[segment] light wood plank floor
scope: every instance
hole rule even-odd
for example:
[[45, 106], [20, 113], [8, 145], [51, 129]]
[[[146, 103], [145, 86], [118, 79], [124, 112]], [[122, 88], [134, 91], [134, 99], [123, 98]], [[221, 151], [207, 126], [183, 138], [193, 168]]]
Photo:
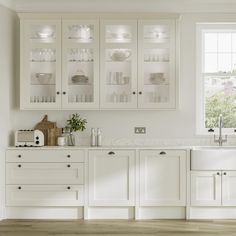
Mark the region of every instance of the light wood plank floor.
[[223, 235], [221, 236], [230, 235], [236, 235], [236, 221], [230, 220], [208, 221], [195, 221], [173, 220], [163, 220], [141, 221], [129, 221], [121, 220], [117, 221], [109, 220], [107, 221], [103, 220], [97, 221], [93, 220], [91, 221], [75, 220], [69, 221], [35, 220], [5, 220], [0, 222], [0, 236], [73, 236], [79, 236], [83, 235], [88, 236], [93, 236], [97, 235], [102, 236], [108, 236], [112, 235], [119, 236], [155, 236], [153, 235], [162, 236], [204, 236]]

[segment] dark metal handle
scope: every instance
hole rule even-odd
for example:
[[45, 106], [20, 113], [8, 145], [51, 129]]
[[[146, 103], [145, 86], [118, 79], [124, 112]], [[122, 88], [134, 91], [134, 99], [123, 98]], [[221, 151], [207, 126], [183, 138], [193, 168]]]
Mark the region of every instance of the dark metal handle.
[[21, 168], [21, 165], [19, 163], [18, 167]]
[[111, 151], [107, 153], [109, 154], [107, 155], [115, 155], [115, 152]]
[[139, 94], [141, 95], [142, 93], [140, 90]]
[[66, 188], [69, 190], [72, 188], [69, 186]]
[[71, 156], [72, 155], [67, 155], [67, 158], [70, 158]]
[[21, 190], [21, 186], [19, 186], [18, 189]]
[[18, 158], [21, 158], [23, 156], [19, 155], [18, 154]]
[[158, 154], [162, 155], [166, 155], [166, 152], [162, 151]]
[[225, 173], [224, 171], [223, 175], [227, 175], [226, 171]]
[[134, 91], [131, 93], [134, 95], [137, 93]]
[[217, 175], [220, 175], [219, 171], [218, 173], [217, 171]]
[[209, 130], [208, 128], [208, 132], [214, 132], [214, 129], [210, 128]]
[[69, 168], [72, 166], [69, 164], [66, 166]]
[[63, 94], [64, 95], [67, 93], [64, 91]]
[[60, 92], [58, 91], [55, 93], [58, 95], [60, 95]]

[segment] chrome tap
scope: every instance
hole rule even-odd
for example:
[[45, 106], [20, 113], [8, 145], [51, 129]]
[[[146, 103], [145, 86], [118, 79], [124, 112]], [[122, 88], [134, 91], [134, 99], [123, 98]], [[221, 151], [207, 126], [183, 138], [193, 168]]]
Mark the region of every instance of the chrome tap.
[[223, 146], [221, 145], [225, 142], [227, 142], [227, 135], [225, 135], [224, 139], [222, 133], [223, 120], [223, 116], [221, 113], [219, 116], [219, 135], [218, 139], [216, 139], [216, 135], [214, 135], [214, 142], [220, 143], [219, 144], [219, 146]]

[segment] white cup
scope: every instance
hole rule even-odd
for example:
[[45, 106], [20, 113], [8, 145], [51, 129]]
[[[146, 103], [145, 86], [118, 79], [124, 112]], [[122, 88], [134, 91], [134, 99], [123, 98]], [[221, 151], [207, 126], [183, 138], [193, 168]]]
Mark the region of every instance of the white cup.
[[58, 136], [57, 141], [58, 146], [65, 146], [66, 144], [66, 138], [64, 137], [59, 137]]

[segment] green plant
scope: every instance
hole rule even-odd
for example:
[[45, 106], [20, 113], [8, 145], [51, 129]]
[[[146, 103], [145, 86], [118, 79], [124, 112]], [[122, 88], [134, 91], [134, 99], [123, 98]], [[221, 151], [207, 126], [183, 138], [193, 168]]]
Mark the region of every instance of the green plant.
[[83, 131], [87, 128], [85, 126], [87, 122], [87, 120], [86, 119], [82, 119], [79, 114], [75, 113], [76, 114], [72, 114], [70, 119], [67, 120], [67, 123], [66, 127], [70, 129], [71, 132], [82, 131]]

